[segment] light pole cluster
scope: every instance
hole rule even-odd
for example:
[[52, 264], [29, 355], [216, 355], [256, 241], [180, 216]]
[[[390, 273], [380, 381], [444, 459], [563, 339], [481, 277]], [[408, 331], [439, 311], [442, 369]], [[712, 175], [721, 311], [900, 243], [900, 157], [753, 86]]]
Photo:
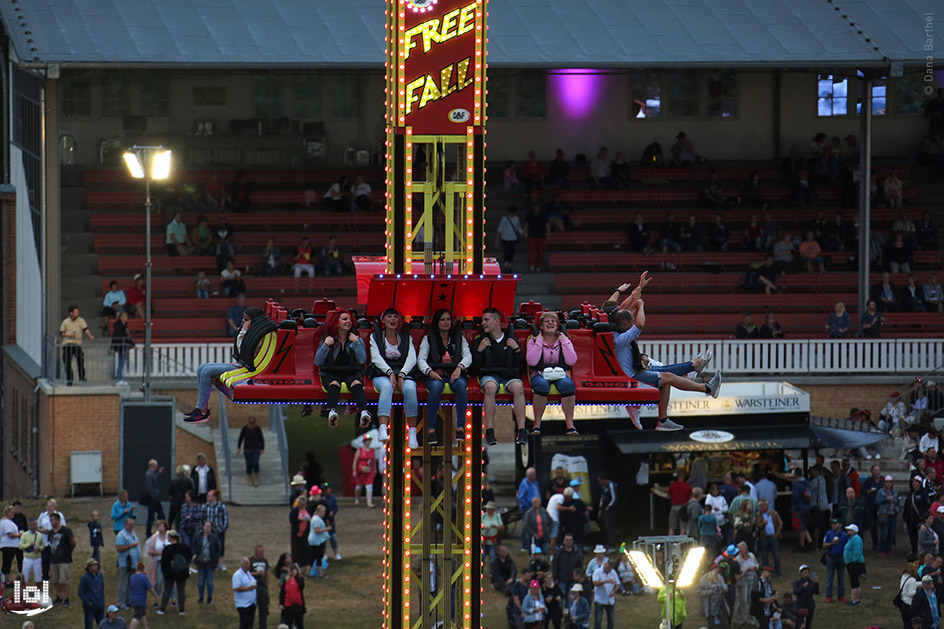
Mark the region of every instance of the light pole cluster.
[[687, 536], [664, 536], [642, 537], [634, 541], [632, 550], [627, 549], [625, 542], [619, 550], [628, 557], [636, 573], [646, 586], [657, 590], [666, 587], [666, 602], [663, 623], [666, 629], [672, 629], [674, 598], [676, 588], [685, 588], [692, 584], [704, 557], [705, 548], [697, 545], [695, 540]]

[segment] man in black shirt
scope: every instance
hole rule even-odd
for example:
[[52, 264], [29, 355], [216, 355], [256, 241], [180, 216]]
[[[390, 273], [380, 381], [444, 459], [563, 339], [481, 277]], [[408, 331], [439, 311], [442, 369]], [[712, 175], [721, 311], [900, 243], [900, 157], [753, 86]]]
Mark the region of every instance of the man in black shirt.
[[242, 428], [238, 437], [237, 446], [237, 455], [243, 450], [246, 463], [247, 484], [259, 486], [259, 460], [264, 451], [264, 437], [261, 429], [257, 426], [255, 417], [249, 416], [247, 425]]
[[[22, 504], [19, 500], [15, 500], [11, 503], [13, 507], [13, 520], [21, 534], [27, 530], [28, 530], [28, 522], [26, 517], [22, 512]], [[24, 572], [24, 565], [23, 550], [17, 547], [15, 554], [15, 558], [17, 562], [18, 570], [20, 573]]]
[[517, 423], [517, 433], [516, 444], [527, 445], [527, 433], [525, 429], [525, 398], [521, 375], [524, 370], [525, 362], [523, 349], [513, 336], [507, 336], [501, 326], [501, 312], [494, 308], [488, 308], [483, 311], [482, 320], [482, 334], [476, 337], [471, 344], [473, 355], [473, 371], [478, 376], [480, 387], [484, 396], [483, 402], [486, 427], [485, 438], [486, 444], [490, 446], [498, 444], [493, 428], [496, 398], [501, 386], [513, 396], [514, 415]]
[[50, 550], [50, 582], [54, 585], [56, 592], [55, 604], [62, 603], [67, 609], [69, 606], [69, 591], [70, 565], [72, 561], [72, 552], [76, 544], [73, 532], [67, 527], [62, 525], [58, 512], [53, 514], [49, 517], [53, 528], [48, 534], [48, 543]]
[[265, 629], [266, 627], [270, 599], [268, 591], [268, 571], [269, 565], [267, 560], [264, 555], [264, 546], [260, 544], [255, 547], [254, 554], [250, 559], [251, 567], [250, 572], [256, 579], [257, 584], [256, 591], [256, 605], [259, 615], [259, 629]]
[[512, 587], [517, 577], [517, 570], [513, 559], [508, 552], [507, 546], [498, 545], [495, 559], [490, 562], [490, 575], [492, 584], [494, 588], [506, 596], [510, 596]]

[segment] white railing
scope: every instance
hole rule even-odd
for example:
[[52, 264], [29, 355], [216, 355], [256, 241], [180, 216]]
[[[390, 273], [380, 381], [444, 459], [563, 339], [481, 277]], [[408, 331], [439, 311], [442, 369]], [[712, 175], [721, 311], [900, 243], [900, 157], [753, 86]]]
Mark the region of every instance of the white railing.
[[[675, 340], [640, 342], [641, 350], [667, 364], [688, 360], [707, 347], [711, 347], [714, 353], [711, 369], [721, 369], [727, 373], [747, 375], [816, 374], [928, 374], [944, 366], [944, 338], [938, 339], [872, 339], [829, 340], [823, 339], [757, 340]], [[194, 376], [199, 365], [208, 362], [230, 362], [232, 345], [228, 343], [153, 343], [155, 361], [152, 373], [155, 378]], [[138, 377], [142, 375], [143, 346], [139, 343], [129, 355], [125, 376]]]

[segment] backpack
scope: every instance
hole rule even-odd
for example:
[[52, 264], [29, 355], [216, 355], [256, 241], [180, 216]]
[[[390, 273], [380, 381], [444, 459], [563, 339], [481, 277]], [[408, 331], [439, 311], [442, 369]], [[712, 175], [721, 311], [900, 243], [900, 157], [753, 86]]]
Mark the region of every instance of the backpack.
[[173, 556], [171, 562], [171, 569], [174, 574], [183, 574], [188, 573], [189, 563], [185, 557], [178, 553]]

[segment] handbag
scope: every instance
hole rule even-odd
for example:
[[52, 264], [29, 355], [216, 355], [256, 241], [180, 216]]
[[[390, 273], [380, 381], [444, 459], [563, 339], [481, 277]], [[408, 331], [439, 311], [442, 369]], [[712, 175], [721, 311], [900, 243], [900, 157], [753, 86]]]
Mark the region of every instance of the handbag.
[[542, 376], [549, 382], [555, 382], [564, 379], [567, 375], [565, 369], [559, 366], [554, 367], [545, 367], [542, 372]]
[[823, 565], [827, 565], [828, 551], [824, 551], [821, 556], [820, 560]]
[[[906, 580], [901, 583], [899, 591], [895, 596], [892, 601], [894, 605], [900, 609], [903, 603], [902, 598], [902, 594], [904, 585], [909, 582]], [[909, 578], [914, 578], [913, 576]]]

